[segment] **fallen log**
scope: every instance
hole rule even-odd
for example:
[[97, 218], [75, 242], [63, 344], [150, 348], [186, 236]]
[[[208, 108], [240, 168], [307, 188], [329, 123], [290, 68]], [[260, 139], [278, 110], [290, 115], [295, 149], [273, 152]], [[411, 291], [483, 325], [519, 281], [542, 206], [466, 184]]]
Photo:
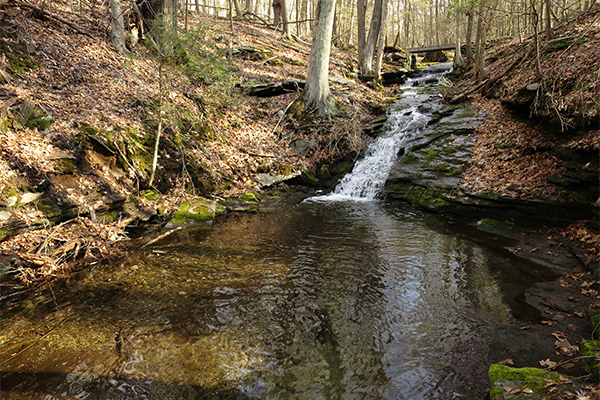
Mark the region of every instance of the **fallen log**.
[[304, 87], [306, 82], [303, 80], [288, 80], [278, 83], [266, 84], [244, 85], [238, 85], [243, 89], [245, 93], [251, 96], [264, 97], [271, 97], [284, 94], [293, 92], [297, 92]]

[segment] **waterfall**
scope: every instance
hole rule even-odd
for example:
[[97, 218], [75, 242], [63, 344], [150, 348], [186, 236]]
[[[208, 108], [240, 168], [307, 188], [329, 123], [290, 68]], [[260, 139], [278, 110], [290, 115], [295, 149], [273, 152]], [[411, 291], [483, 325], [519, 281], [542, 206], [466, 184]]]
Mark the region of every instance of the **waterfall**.
[[418, 112], [418, 106], [424, 102], [430, 99], [430, 95], [418, 94], [419, 87], [426, 83], [439, 84], [444, 74], [450, 70], [451, 65], [442, 64], [430, 67], [429, 71], [426, 69], [420, 70], [417, 77], [409, 79], [403, 87], [403, 96], [394, 103], [393, 108], [397, 110], [389, 113], [384, 133], [369, 146], [364, 157], [357, 162], [352, 171], [344, 176], [331, 194], [324, 196], [318, 196], [310, 199], [319, 201], [336, 200], [357, 200], [370, 201], [376, 199], [383, 187], [399, 153], [405, 148], [407, 143], [414, 139], [430, 120], [429, 116]]

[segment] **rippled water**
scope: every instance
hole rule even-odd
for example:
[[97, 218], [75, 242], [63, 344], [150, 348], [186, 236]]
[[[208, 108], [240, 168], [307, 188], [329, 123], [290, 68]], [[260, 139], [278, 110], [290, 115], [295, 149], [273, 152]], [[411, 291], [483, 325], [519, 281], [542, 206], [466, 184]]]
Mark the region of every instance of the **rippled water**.
[[2, 346], [2, 397], [8, 399], [50, 399], [54, 398], [107, 399], [483, 399], [487, 386], [487, 338], [492, 327], [511, 319], [512, 295], [529, 284], [516, 261], [448, 230], [446, 224], [425, 215], [371, 202], [304, 203], [292, 208], [273, 209], [256, 215], [235, 214], [222, 218], [210, 229], [180, 231], [151, 248], [135, 253], [118, 265], [97, 267], [4, 306], [0, 342]]

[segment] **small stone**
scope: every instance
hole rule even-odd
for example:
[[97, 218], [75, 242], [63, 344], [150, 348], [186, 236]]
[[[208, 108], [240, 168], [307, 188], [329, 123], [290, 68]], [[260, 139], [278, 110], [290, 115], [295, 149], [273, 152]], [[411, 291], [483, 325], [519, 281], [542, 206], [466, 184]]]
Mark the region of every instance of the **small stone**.
[[13, 215], [10, 212], [6, 211], [0, 211], [0, 221], [7, 221]]
[[540, 87], [540, 83], [536, 82], [534, 83], [529, 84], [526, 88], [528, 91], [536, 91]]
[[185, 296], [188, 294], [184, 291], [181, 291], [177, 293], [181, 296]]

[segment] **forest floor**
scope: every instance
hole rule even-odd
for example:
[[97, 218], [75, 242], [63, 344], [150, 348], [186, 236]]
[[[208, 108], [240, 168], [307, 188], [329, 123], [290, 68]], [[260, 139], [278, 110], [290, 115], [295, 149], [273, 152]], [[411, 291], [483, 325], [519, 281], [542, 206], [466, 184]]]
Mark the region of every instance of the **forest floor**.
[[[289, 41], [281, 33], [256, 23], [189, 16], [189, 37], [197, 69], [168, 65], [161, 87], [159, 83], [159, 60], [141, 44], [135, 46], [130, 54], [121, 56], [109, 43], [107, 10], [99, 8], [70, 8], [71, 2], [51, 1], [42, 15], [31, 6], [13, 0], [0, 0], [0, 228], [21, 223], [20, 233], [0, 242], [0, 251], [6, 264], [0, 272], [16, 274], [26, 285], [53, 277], [67, 277], [74, 267], [98, 263], [119, 256], [130, 243], [124, 218], [107, 222], [94, 217], [93, 188], [100, 188], [101, 194], [120, 201], [133, 200], [140, 209], [162, 209], [165, 215], [175, 212], [182, 202], [194, 198], [200, 187], [192, 187], [190, 173], [164, 174], [159, 199], [150, 201], [144, 195], [143, 180], [147, 178], [149, 162], [130, 165], [125, 172], [116, 164], [116, 155], [80, 156], [82, 132], [91, 127], [112, 137], [120, 137], [123, 153], [152, 152], [153, 138], [145, 133], [160, 114], [165, 115], [167, 140], [176, 143], [182, 132], [205, 138], [191, 141], [184, 155], [203, 167], [198, 173], [211, 182], [206, 191], [218, 198], [238, 197], [251, 192], [261, 192], [255, 177], [257, 171], [291, 171], [318, 167], [365, 148], [370, 139], [360, 128], [367, 128], [387, 104], [388, 99], [400, 93], [399, 87], [372, 89], [356, 78], [357, 51], [333, 47], [329, 74], [336, 78], [329, 83], [343, 116], [318, 123], [301, 123], [283, 118], [297, 91], [267, 98], [246, 96], [243, 86], [305, 78], [311, 46], [304, 41]], [[484, 85], [485, 95], [472, 95], [472, 105], [487, 115], [479, 130], [471, 161], [460, 187], [472, 193], [493, 192], [517, 199], [556, 199], [561, 197], [550, 177], [560, 176], [566, 166], [550, 153], [536, 152], [562, 141], [567, 148], [600, 152], [600, 8], [557, 30], [556, 37], [569, 36], [569, 45], [559, 41], [555, 49], [548, 40], [543, 51], [540, 68], [549, 79], [541, 81], [548, 87], [534, 101], [541, 115], [560, 117], [554, 124], [576, 126], [577, 135], [550, 134], [515, 118], [503, 103], [519, 108], [531, 100], [523, 97], [523, 87], [539, 82], [533, 57], [503, 74], [505, 66], [528, 53], [532, 39], [504, 42], [490, 50], [487, 74], [503, 76], [491, 88]], [[545, 227], [539, 232], [555, 240], [572, 242], [581, 249], [582, 264], [593, 265], [600, 253], [600, 238], [596, 220], [576, 221], [569, 227]], [[46, 191], [60, 204], [90, 211], [55, 226], [42, 222], [48, 220], [40, 207], [31, 207], [24, 199]], [[297, 153], [289, 145], [291, 139], [316, 140], [319, 146], [305, 158]], [[468, 71], [445, 94], [449, 98], [477, 84]], [[162, 94], [170, 108], [157, 111], [153, 106]], [[180, 162], [180, 155], [168, 154], [159, 163]], [[69, 163], [78, 160], [83, 167], [73, 169]]]

